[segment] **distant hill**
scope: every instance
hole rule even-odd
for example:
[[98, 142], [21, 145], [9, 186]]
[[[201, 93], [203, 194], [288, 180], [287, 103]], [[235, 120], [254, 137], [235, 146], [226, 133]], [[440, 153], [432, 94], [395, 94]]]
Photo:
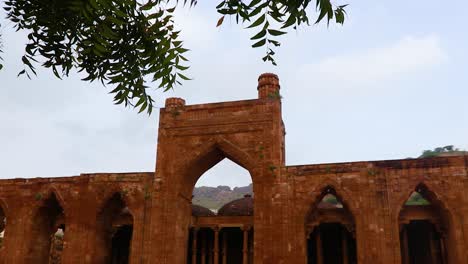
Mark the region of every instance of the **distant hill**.
[[204, 186], [200, 187], [195, 187], [193, 192], [193, 196], [192, 203], [203, 206], [212, 210], [216, 211], [220, 208], [225, 204], [231, 201], [244, 197], [245, 194], [253, 194], [253, 185], [252, 184], [242, 187], [235, 187], [232, 189], [228, 186], [208, 187]]

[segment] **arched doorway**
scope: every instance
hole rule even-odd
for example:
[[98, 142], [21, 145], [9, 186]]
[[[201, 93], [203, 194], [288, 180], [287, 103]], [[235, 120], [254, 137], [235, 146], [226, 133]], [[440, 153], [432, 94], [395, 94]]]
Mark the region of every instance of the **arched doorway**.
[[131, 245], [133, 230], [133, 217], [129, 209], [122, 198], [120, 193], [115, 193], [105, 204], [101, 211], [99, 213], [97, 219], [97, 235], [96, 254], [98, 259], [97, 263], [114, 264], [128, 264], [131, 254]]
[[455, 263], [455, 248], [454, 232], [449, 213], [440, 200], [423, 184], [419, 184], [410, 195], [408, 199], [404, 204], [399, 214], [400, 238], [401, 255], [403, 264], [444, 264]]
[[[65, 228], [64, 211], [57, 199], [56, 195], [52, 192], [48, 197], [43, 198], [41, 193], [36, 195], [36, 200], [42, 200], [42, 203], [33, 216], [32, 226], [30, 232], [30, 244], [28, 249], [28, 253], [26, 258], [28, 263], [46, 264], [51, 263], [60, 263], [63, 246], [63, 241]], [[60, 238], [58, 238], [58, 233], [61, 229]]]
[[198, 177], [192, 193], [192, 219], [189, 230], [187, 264], [234, 264], [241, 263], [245, 264], [252, 263], [253, 257], [253, 184], [249, 171], [228, 159], [224, 159]]
[[346, 206], [337, 195], [335, 189], [331, 187], [326, 187], [318, 198], [316, 203], [312, 207], [306, 219], [307, 258], [307, 264], [353, 264], [357, 263], [356, 243], [354, 229], [355, 231], [355, 224], [353, 216]]

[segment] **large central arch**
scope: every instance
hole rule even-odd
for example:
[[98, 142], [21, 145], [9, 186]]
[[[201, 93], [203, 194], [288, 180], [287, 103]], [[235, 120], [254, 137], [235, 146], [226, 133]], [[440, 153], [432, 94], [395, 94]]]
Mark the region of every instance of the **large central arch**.
[[[261, 175], [256, 167], [257, 161], [242, 149], [223, 137], [217, 136], [203, 140], [204, 144], [196, 146], [198, 148], [191, 148], [187, 145], [183, 151], [185, 154], [183, 158], [177, 159], [178, 166], [164, 164], [168, 169], [169, 173], [163, 173], [161, 169], [156, 171], [156, 177], [155, 181], [157, 190], [159, 182], [167, 188], [161, 188], [158, 193], [162, 195], [153, 200], [155, 219], [162, 219], [158, 226], [153, 225], [157, 233], [152, 235], [157, 242], [153, 244], [158, 247], [151, 250], [158, 250], [157, 255], [168, 255], [169, 262], [165, 260], [157, 261], [157, 263], [183, 263], [187, 258], [188, 243], [192, 216], [191, 213], [191, 205], [193, 188], [200, 177], [207, 171], [224, 159], [228, 159], [248, 171], [252, 180], [253, 188], [253, 192], [256, 193], [256, 188], [261, 185], [255, 183], [261, 180]], [[186, 252], [182, 255], [174, 256], [170, 253], [175, 251]], [[165, 243], [164, 240], [170, 240], [174, 243]], [[254, 204], [255, 211], [257, 210], [256, 203], [256, 198]], [[175, 167], [177, 170], [169, 171]], [[159, 203], [164, 199], [164, 204]], [[265, 184], [261, 187], [265, 188]]]
[[224, 159], [226, 158], [247, 170], [250, 174], [255, 187], [256, 176], [254, 178], [254, 172], [255, 164], [247, 153], [236, 147], [235, 145], [223, 138], [217, 137], [215, 141], [207, 144], [197, 151], [197, 155], [191, 159], [191, 161], [187, 162], [185, 166], [181, 168], [178, 174], [183, 175], [182, 190], [183, 194], [189, 196], [199, 178], [207, 171]]
[[[256, 186], [253, 172], [254, 168], [254, 164], [248, 154], [244, 152], [226, 140], [218, 137], [215, 142], [201, 149], [197, 156], [184, 168], [183, 179], [181, 191], [182, 191], [182, 196], [187, 197], [191, 197], [193, 189], [196, 183], [203, 174], [224, 159], [228, 159], [240, 166], [248, 171], [252, 180], [254, 192]], [[184, 210], [184, 214], [183, 218], [189, 220], [191, 217], [191, 207], [188, 215], [188, 210]], [[183, 241], [187, 241], [185, 248], [189, 247], [190, 240], [188, 238], [190, 232], [187, 232], [187, 236]], [[251, 231], [253, 236], [253, 228]], [[187, 250], [183, 251], [187, 253]], [[255, 211], [255, 204], [254, 209]]]

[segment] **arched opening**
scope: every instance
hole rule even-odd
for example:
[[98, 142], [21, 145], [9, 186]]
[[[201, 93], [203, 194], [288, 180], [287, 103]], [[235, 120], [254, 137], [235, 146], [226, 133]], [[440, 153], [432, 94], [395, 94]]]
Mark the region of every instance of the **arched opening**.
[[4, 249], [4, 245], [5, 231], [7, 221], [6, 216], [6, 214], [1, 204], [0, 205], [0, 257], [3, 256]]
[[99, 263], [114, 264], [128, 264], [131, 254], [131, 245], [133, 229], [133, 217], [129, 209], [126, 205], [120, 193], [116, 193], [107, 201], [102, 209], [99, 213], [97, 219], [97, 237], [96, 254], [99, 260]]
[[51, 246], [49, 260], [49, 264], [60, 264], [61, 262], [61, 258], [63, 250], [64, 240], [64, 225], [59, 225], [61, 226], [58, 226], [56, 231], [53, 235], [51, 239]]
[[431, 191], [423, 184], [419, 184], [411, 194], [401, 210], [399, 215], [400, 237], [401, 255], [403, 264], [440, 264], [455, 263], [455, 248], [454, 231], [452, 226], [449, 212]]
[[188, 239], [187, 264], [209, 264], [218, 263], [222, 264], [253, 263], [253, 186], [250, 172], [228, 159], [224, 159], [208, 170], [199, 178], [193, 190], [192, 203], [192, 218]]
[[354, 218], [352, 214], [341, 200], [332, 187], [326, 187], [312, 207], [306, 219], [306, 227], [305, 225], [307, 244], [307, 263], [312, 264], [353, 264], [357, 263], [357, 255], [355, 235], [355, 225]]
[[[51, 193], [45, 200], [40, 193], [36, 195], [36, 199], [40, 199], [43, 200], [41, 205], [33, 216], [32, 228], [30, 232], [31, 238], [27, 258], [28, 259], [27, 263], [60, 263], [61, 256], [63, 248], [63, 241], [65, 230], [64, 211], [55, 194]], [[60, 234], [57, 233], [60, 229]]]

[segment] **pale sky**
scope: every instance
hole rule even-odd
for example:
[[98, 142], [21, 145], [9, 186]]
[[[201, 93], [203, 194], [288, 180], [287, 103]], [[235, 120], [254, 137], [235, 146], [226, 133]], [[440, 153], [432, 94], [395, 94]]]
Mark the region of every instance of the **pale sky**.
[[[283, 99], [283, 119], [286, 126], [286, 157], [288, 165], [417, 157], [423, 150], [448, 145], [468, 150], [468, 50], [468, 38], [465, 12], [468, 8], [467, 0], [454, 0], [447, 6], [436, 0], [415, 1], [348, 0], [348, 18], [344, 26], [318, 26], [302, 27], [281, 39], [282, 45], [277, 51], [277, 68], [263, 62], [264, 48], [252, 49], [249, 37], [253, 34], [226, 18], [221, 28], [214, 27], [219, 17], [215, 10], [217, 1], [199, 1], [198, 7], [181, 9], [176, 19], [187, 48], [192, 49], [188, 55], [191, 67], [189, 75], [195, 79], [167, 93], [156, 91], [157, 105], [162, 106], [166, 97], [182, 97], [190, 104], [251, 99], [257, 97], [256, 84], [258, 75], [264, 72], [273, 72], [279, 74]], [[39, 75], [31, 80], [15, 76], [22, 69], [21, 60], [26, 39], [24, 32], [15, 33], [2, 10], [0, 22], [4, 45], [4, 68], [0, 73], [0, 178], [69, 176], [95, 172], [155, 171], [158, 111], [149, 117], [134, 110], [112, 104], [111, 88], [80, 81], [77, 75], [60, 81], [49, 71], [39, 69]], [[241, 186], [251, 182], [248, 173], [231, 162], [223, 161], [203, 176], [196, 185], [218, 185]]]

